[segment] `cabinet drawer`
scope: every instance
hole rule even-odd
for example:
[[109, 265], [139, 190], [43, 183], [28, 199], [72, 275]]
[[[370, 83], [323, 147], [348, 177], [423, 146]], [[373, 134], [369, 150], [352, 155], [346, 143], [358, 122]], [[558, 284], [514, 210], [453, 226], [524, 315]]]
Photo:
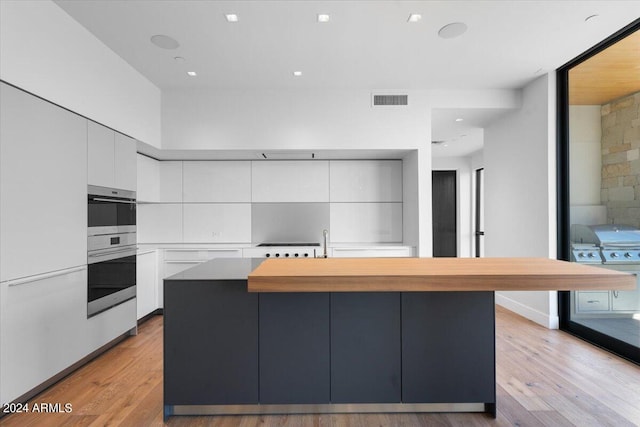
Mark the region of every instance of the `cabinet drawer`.
[[2, 283], [0, 287], [1, 298], [0, 323], [0, 333], [2, 345], [0, 349], [0, 402], [9, 402], [51, 378], [77, 361], [88, 353], [91, 349], [87, 348], [86, 332], [87, 316], [86, 294], [87, 272], [86, 267], [78, 267]]
[[183, 250], [165, 250], [164, 261], [201, 261], [210, 260], [216, 258], [238, 258], [242, 256], [242, 249], [185, 249]]
[[576, 310], [579, 312], [602, 311], [607, 311], [610, 309], [609, 298], [609, 292], [605, 291], [600, 292], [576, 292], [576, 299], [577, 305]]
[[380, 257], [409, 257], [413, 256], [411, 247], [406, 247], [402, 248], [334, 248], [332, 251], [333, 257], [340, 258], [350, 258], [373, 257], [375, 258]]
[[165, 250], [164, 255], [164, 261], [181, 261], [185, 260], [189, 261], [198, 260], [200, 259], [200, 250], [194, 249], [187, 250]]

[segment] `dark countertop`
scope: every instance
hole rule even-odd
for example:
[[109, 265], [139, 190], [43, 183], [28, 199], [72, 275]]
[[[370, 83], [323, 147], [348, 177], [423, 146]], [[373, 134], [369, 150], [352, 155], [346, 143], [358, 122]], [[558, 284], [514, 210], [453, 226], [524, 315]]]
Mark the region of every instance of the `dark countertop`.
[[265, 260], [261, 258], [218, 258], [204, 262], [186, 270], [166, 278], [164, 280], [174, 281], [203, 280], [247, 280], [248, 275], [260, 264]]

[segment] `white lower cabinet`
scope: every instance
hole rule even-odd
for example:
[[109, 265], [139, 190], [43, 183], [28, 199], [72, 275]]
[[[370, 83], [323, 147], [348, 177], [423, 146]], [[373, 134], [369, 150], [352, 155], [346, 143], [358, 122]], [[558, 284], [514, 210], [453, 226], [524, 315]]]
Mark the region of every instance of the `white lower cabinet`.
[[152, 251], [139, 254], [136, 260], [136, 289], [137, 311], [137, 319], [140, 319], [154, 311], [157, 307], [158, 279], [158, 274], [157, 251], [152, 249]]
[[333, 257], [338, 258], [352, 258], [371, 257], [375, 258], [382, 257], [413, 257], [413, 248], [408, 246], [403, 246], [401, 247], [355, 247], [333, 248], [331, 252]]
[[[184, 248], [182, 249], [167, 249], [159, 252], [164, 252], [161, 278], [165, 278], [181, 272], [204, 262], [216, 258], [242, 258], [242, 249], [238, 248], [207, 248], [200, 249]], [[163, 308], [163, 280], [160, 280], [158, 292], [158, 307]]]
[[87, 317], [87, 267], [78, 267], [1, 283], [0, 293], [0, 403], [10, 402], [44, 382], [79, 360], [89, 352], [85, 340]]

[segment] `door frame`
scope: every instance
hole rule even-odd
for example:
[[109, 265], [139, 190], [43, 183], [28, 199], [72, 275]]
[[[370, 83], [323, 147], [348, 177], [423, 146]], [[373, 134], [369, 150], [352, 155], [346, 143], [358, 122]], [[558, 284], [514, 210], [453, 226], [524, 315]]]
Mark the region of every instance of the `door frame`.
[[[628, 25], [566, 64], [557, 69], [557, 81], [556, 96], [557, 106], [557, 143], [556, 147], [557, 165], [557, 258], [561, 260], [570, 261], [570, 186], [569, 167], [570, 161], [569, 124], [569, 73], [570, 69], [599, 53], [632, 33], [640, 30], [640, 18]], [[627, 343], [584, 326], [571, 320], [571, 305], [570, 291], [558, 291], [558, 297], [559, 325], [560, 329], [615, 353], [640, 365], [640, 354], [638, 348]]]

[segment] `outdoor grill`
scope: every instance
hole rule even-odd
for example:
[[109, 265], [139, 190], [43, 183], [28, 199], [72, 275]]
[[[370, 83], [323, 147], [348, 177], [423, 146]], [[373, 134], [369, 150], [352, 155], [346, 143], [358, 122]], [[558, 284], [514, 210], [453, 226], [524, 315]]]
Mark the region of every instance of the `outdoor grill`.
[[571, 226], [572, 261], [583, 263], [624, 264], [640, 264], [640, 229], [631, 226], [606, 224], [602, 225], [583, 225], [577, 224]]

